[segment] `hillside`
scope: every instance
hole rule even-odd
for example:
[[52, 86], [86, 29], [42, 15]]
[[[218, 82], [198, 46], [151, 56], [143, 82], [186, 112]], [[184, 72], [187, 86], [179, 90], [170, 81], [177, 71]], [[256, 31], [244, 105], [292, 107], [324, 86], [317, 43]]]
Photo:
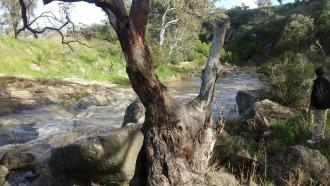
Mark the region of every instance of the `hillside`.
[[[319, 40], [322, 46], [328, 51], [327, 42], [323, 41], [319, 36], [320, 28], [320, 23], [319, 19], [322, 11], [323, 11], [323, 1], [309, 1], [307, 2], [299, 2], [286, 4], [278, 6], [259, 8], [261, 9], [248, 9], [245, 7], [237, 7], [228, 11], [231, 22], [232, 29], [230, 34], [227, 38], [227, 42], [225, 45], [226, 50], [231, 52], [236, 56], [237, 60], [246, 64], [247, 61], [258, 64], [263, 63], [270, 58], [277, 57], [290, 50], [294, 50], [294, 52], [305, 52], [311, 45], [315, 45], [316, 40]], [[290, 29], [297, 34], [292, 39], [296, 41], [300, 39], [307, 39], [301, 43], [308, 43], [308, 46], [295, 45], [291, 47], [292, 42], [287, 33], [286, 26], [288, 25], [292, 26]], [[304, 27], [307, 28], [309, 19], [312, 23], [312, 32], [301, 33], [307, 35], [300, 38], [294, 38], [299, 36], [299, 31], [304, 31]], [[304, 15], [299, 17], [297, 19], [297, 15]]]
[[[109, 82], [119, 84], [129, 84], [128, 76], [127, 76], [125, 64], [119, 44], [96, 40], [89, 41], [87, 46], [76, 44], [74, 46], [74, 52], [72, 52], [68, 46], [61, 44], [60, 40], [55, 38], [44, 40], [46, 39], [15, 39], [8, 36], [0, 35], [0, 74], [5, 75], [10, 75], [29, 76], [39, 78], [79, 78], [87, 80], [94, 80], [104, 82]], [[182, 75], [186, 75], [195, 71], [198, 65], [193, 63], [182, 65], [174, 65], [168, 64], [162, 65], [157, 68], [157, 73], [161, 80], [165, 81]]]

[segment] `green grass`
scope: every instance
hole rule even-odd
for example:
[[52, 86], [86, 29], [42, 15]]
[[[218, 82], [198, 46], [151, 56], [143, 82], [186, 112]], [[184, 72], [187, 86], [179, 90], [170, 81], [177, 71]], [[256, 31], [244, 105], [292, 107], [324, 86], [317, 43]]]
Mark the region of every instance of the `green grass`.
[[163, 81], [169, 81], [174, 78], [177, 78], [183, 76], [187, 76], [191, 75], [200, 71], [201, 67], [197, 63], [191, 62], [190, 64], [186, 64], [182, 65], [178, 64], [178, 65], [167, 64], [158, 66], [157, 70], [156, 68], [156, 73], [162, 82]]
[[[88, 47], [78, 44], [73, 44], [74, 52], [71, 52], [68, 46], [61, 44], [60, 40], [55, 38], [49, 39], [15, 39], [4, 35], [0, 35], [0, 74], [9, 75], [24, 75], [39, 78], [69, 78], [71, 77], [104, 82], [110, 82], [118, 84], [129, 84], [128, 76], [127, 76], [124, 58], [118, 43], [111, 43], [100, 41], [92, 41], [88, 42]], [[161, 80], [165, 81], [173, 77], [189, 74], [187, 73], [197, 68], [195, 65], [187, 65], [183, 66], [179, 65], [161, 65], [156, 71]], [[33, 68], [35, 66], [40, 69]]]
[[[310, 118], [307, 115], [300, 117], [291, 120], [287, 122], [280, 122], [276, 124], [272, 127], [272, 138], [268, 141], [267, 146], [267, 152], [271, 155], [275, 155], [281, 152], [288, 147], [294, 145], [301, 145], [308, 146], [306, 141], [311, 138], [314, 125], [312, 123]], [[325, 143], [318, 146], [312, 148], [319, 150], [330, 162], [330, 113], [328, 113], [327, 124], [325, 133], [326, 139]]]

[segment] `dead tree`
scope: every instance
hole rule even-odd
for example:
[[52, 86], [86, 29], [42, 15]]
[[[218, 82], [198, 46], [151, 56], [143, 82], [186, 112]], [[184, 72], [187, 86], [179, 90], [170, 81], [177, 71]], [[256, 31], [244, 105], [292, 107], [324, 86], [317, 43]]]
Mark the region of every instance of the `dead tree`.
[[203, 175], [207, 169], [208, 165], [208, 161], [212, 153], [215, 140], [216, 126], [211, 114], [211, 108], [214, 98], [215, 83], [219, 75], [219, 52], [223, 45], [226, 31], [229, 27], [229, 21], [221, 22], [217, 24], [209, 55], [209, 58], [202, 75], [202, 82], [200, 92], [198, 96], [188, 104], [183, 104], [172, 98], [167, 89], [159, 80], [154, 71], [150, 51], [145, 39], [145, 34], [149, 10], [149, 0], [133, 0], [129, 13], [125, 5], [124, 0], [44, 0], [45, 4], [55, 1], [72, 2], [85, 1], [83, 2], [93, 3], [104, 10], [108, 16], [111, 24], [116, 32], [127, 63], [126, 68], [132, 87], [140, 99], [146, 110], [145, 122], [142, 129], [144, 136], [144, 147], [143, 151], [146, 158], [146, 172], [148, 185], [186, 185], [201, 184], [205, 181]]
[[176, 8], [171, 8], [168, 6], [167, 6], [165, 11], [163, 15], [162, 16], [161, 25], [159, 35], [159, 45], [162, 46], [164, 44], [165, 36], [166, 29], [170, 26], [175, 24], [180, 20], [178, 19], [174, 19], [170, 21], [166, 22], [166, 17], [169, 12], [175, 9]]

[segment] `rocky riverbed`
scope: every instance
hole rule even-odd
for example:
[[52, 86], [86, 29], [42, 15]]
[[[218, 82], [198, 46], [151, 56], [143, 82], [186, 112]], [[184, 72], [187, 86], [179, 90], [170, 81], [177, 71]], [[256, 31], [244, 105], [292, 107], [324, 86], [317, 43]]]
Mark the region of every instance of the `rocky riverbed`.
[[[35, 177], [39, 177], [41, 169], [37, 171], [35, 165], [42, 166], [43, 162], [51, 157], [51, 149], [60, 147], [86, 137], [108, 132], [121, 126], [124, 111], [127, 106], [135, 96], [132, 90], [121, 88], [115, 85], [92, 82], [86, 82], [79, 80], [53, 80], [6, 77], [0, 77], [0, 84], [2, 88], [0, 90], [1, 99], [0, 122], [0, 158], [4, 161], [8, 159], [7, 167], [11, 173], [6, 177], [10, 184], [15, 185], [29, 185], [31, 179]], [[48, 169], [44, 171], [49, 173]]]
[[[0, 84], [2, 88], [0, 91], [1, 98], [0, 121], [0, 159], [6, 157], [10, 159], [17, 156], [24, 158], [15, 161], [15, 165], [8, 171], [12, 172], [7, 176], [7, 180], [12, 184], [27, 184], [36, 177], [40, 178], [40, 170], [36, 171], [34, 165], [39, 164], [45, 160], [50, 159], [52, 149], [64, 146], [72, 143], [80, 139], [106, 134], [115, 129], [120, 127], [122, 123], [126, 107], [135, 99], [135, 95], [131, 89], [109, 84], [105, 84], [94, 82], [86, 82], [79, 80], [34, 79], [9, 77], [0, 77]], [[235, 96], [238, 90], [244, 89], [259, 88], [263, 85], [259, 79], [258, 75], [245, 73], [228, 75], [220, 80], [217, 85], [217, 101], [227, 116], [231, 109], [235, 109]], [[200, 82], [199, 77], [192, 77], [168, 84], [170, 90], [178, 100], [187, 102], [197, 95]], [[31, 156], [33, 159], [28, 166], [21, 162]], [[47, 168], [42, 172], [50, 174], [50, 170]], [[216, 106], [214, 108], [215, 113], [219, 113]]]
[[[124, 112], [131, 101], [135, 99], [135, 95], [131, 89], [109, 84], [103, 84], [94, 82], [54, 80], [43, 80], [23, 78], [5, 77], [0, 77], [1, 94], [0, 111], [0, 144], [2, 150], [4, 145], [21, 144], [37, 139], [41, 139], [50, 135], [63, 134], [73, 130], [76, 133], [84, 133], [87, 131], [92, 131], [96, 133], [109, 130], [120, 127], [123, 120]], [[235, 99], [236, 93], [240, 90], [262, 88], [263, 84], [259, 79], [258, 75], [245, 73], [233, 74], [220, 79], [217, 85], [217, 97], [216, 102], [221, 105], [221, 109], [227, 117], [230, 111], [236, 110], [236, 103]], [[187, 102], [197, 95], [200, 79], [196, 76], [169, 83], [168, 86], [173, 94], [181, 101]], [[214, 104], [214, 112], [218, 114], [218, 109]]]
[[[126, 108], [136, 97], [133, 91], [128, 87], [77, 80], [43, 80], [24, 78], [0, 77], [0, 100], [0, 185], [86, 185], [95, 185], [95, 180], [101, 185], [127, 185], [135, 173], [135, 162], [143, 142], [143, 136], [140, 130], [141, 125], [137, 125], [121, 128]], [[312, 150], [302, 146], [294, 146], [282, 154], [269, 160], [272, 165], [268, 167], [248, 153], [246, 145], [247, 140], [258, 141], [267, 132], [267, 128], [277, 121], [290, 119], [299, 114], [293, 109], [287, 108], [264, 98], [257, 93], [265, 86], [258, 74], [241, 72], [227, 75], [218, 80], [216, 87], [216, 103], [212, 109], [215, 116], [219, 116], [220, 109], [227, 121], [236, 121], [236, 127], [245, 128], [250, 132], [247, 139], [238, 134], [230, 134], [225, 131], [218, 137], [211, 163], [220, 165], [224, 168], [207, 174], [204, 181], [213, 185], [238, 185], [237, 179], [229, 172], [237, 174], [236, 170], [252, 171], [259, 170], [263, 165], [271, 174], [269, 178], [276, 181], [288, 176], [281, 171], [295, 174], [295, 168], [302, 167], [309, 177], [304, 180], [322, 176], [322, 183], [326, 183], [330, 177], [329, 164], [326, 158], [318, 151]], [[196, 76], [169, 83], [169, 90], [179, 101], [188, 102], [197, 95], [200, 83], [200, 78]], [[131, 117], [135, 118], [134, 123], [143, 122], [143, 108], [138, 104], [131, 108]], [[314, 157], [318, 158], [316, 163], [310, 159]], [[228, 172], [228, 167], [234, 170]]]

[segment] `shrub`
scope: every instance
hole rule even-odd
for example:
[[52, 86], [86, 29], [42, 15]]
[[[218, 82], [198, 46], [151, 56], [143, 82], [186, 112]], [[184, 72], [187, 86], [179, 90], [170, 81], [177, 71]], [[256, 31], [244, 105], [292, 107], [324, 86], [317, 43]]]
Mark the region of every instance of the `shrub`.
[[94, 39], [107, 41], [110, 42], [116, 42], [117, 40], [117, 38], [116, 34], [109, 23], [105, 23], [103, 24], [94, 24], [89, 26], [85, 25], [84, 26], [80, 28], [80, 33], [85, 39], [89, 41]]
[[191, 50], [188, 54], [188, 61], [200, 63], [204, 62], [208, 59], [206, 57], [195, 50]]
[[270, 96], [277, 101], [285, 105], [294, 107], [297, 109], [303, 109], [309, 105], [310, 92], [314, 77], [314, 66], [304, 55], [298, 54], [288, 53], [281, 56], [283, 57], [276, 58], [267, 64], [262, 67], [262, 71], [266, 76], [266, 80], [270, 83], [269, 92]]
[[153, 59], [153, 64], [155, 69], [157, 69], [158, 66], [166, 64], [170, 62], [169, 51], [166, 47], [162, 47], [156, 44], [155, 45], [151, 45], [151, 51]]
[[305, 16], [301, 14], [294, 14], [290, 16], [290, 20], [286, 25], [280, 39], [278, 43], [279, 47], [285, 49], [289, 49], [295, 51], [302, 51], [308, 48], [312, 45], [315, 27], [314, 24], [314, 19], [308, 16]]
[[181, 62], [185, 61], [184, 54], [182, 53], [177, 52], [175, 53], [170, 56], [170, 60], [171, 64], [179, 64]]
[[210, 47], [211, 46], [210, 43], [197, 43], [195, 49], [196, 47], [196, 51], [206, 57], [208, 56]]
[[226, 51], [223, 49], [221, 49], [221, 55], [220, 59], [221, 63], [237, 64], [238, 62], [239, 61], [236, 53], [231, 51]]
[[[226, 63], [235, 64], [239, 61], [236, 53], [228, 50], [227, 52], [225, 49], [221, 49], [220, 55], [220, 59], [221, 63]], [[210, 47], [210, 43], [199, 43], [197, 44], [196, 45], [196, 50], [199, 54], [203, 56], [202, 60], [204, 60], [206, 61], [208, 56]]]
[[330, 33], [330, 1], [328, 0], [323, 0], [322, 6], [322, 10], [318, 21], [318, 32], [317, 36], [322, 46], [327, 54], [329, 54], [330, 52], [330, 41], [329, 37]]

